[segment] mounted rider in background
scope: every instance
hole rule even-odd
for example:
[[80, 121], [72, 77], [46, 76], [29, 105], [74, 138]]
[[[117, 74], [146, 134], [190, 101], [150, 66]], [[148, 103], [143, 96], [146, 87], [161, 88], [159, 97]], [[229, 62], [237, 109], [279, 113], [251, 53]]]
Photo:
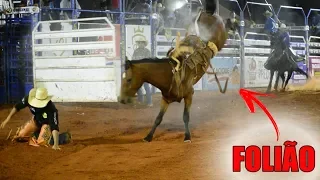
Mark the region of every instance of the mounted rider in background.
[[[265, 65], [266, 69], [271, 66], [271, 63], [275, 63], [279, 60], [281, 59], [283, 53], [285, 53], [289, 60], [292, 60], [289, 62], [297, 63], [295, 62], [300, 61], [304, 59], [294, 54], [293, 50], [290, 47], [290, 37], [288, 32], [283, 30], [286, 26], [282, 23], [279, 21], [272, 18], [273, 14], [269, 11], [268, 10], [263, 14], [267, 17], [265, 24], [264, 30], [270, 37], [272, 53], [271, 54]], [[278, 23], [280, 24], [280, 28], [278, 28]]]

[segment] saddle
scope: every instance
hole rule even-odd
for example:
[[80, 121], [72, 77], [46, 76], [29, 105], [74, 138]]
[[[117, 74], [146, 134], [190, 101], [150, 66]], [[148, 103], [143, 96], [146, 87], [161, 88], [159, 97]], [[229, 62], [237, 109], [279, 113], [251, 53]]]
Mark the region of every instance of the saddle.
[[[187, 35], [180, 43], [180, 33], [178, 33], [176, 40], [176, 48], [171, 48], [167, 54], [170, 58], [176, 62], [176, 65], [172, 64], [173, 71], [173, 77], [171, 85], [169, 92], [170, 93], [174, 85], [176, 86], [177, 94], [179, 98], [183, 93], [183, 89], [188, 89], [194, 85], [201, 77], [198, 79], [197, 65], [202, 65], [202, 71], [205, 72], [209, 66], [210, 62], [209, 62], [212, 57], [218, 52], [218, 50], [215, 44], [209, 41], [208, 43], [203, 42], [198, 36], [194, 35]], [[187, 66], [190, 70], [189, 73], [195, 71], [195, 76], [191, 77], [186, 75], [187, 71], [186, 72]], [[183, 81], [187, 87], [181, 87]]]

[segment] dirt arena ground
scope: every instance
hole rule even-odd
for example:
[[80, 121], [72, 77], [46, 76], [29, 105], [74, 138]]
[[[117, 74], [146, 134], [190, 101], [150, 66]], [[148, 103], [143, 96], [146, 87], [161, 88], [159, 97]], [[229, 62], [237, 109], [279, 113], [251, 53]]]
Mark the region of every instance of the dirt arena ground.
[[[174, 103], [169, 108], [162, 123], [156, 131], [154, 139], [151, 143], [141, 141], [149, 131], [159, 110], [160, 94], [155, 94], [154, 99], [154, 107], [149, 108], [144, 106], [123, 105], [115, 103], [91, 104], [58, 104], [61, 127], [62, 131], [70, 129], [73, 134], [73, 143], [61, 146], [62, 150], [58, 151], [43, 147], [39, 148], [29, 146], [23, 143], [14, 144], [5, 140], [10, 128], [16, 128], [30, 118], [28, 108], [16, 115], [4, 130], [0, 130], [0, 180], [40, 180], [44, 179], [51, 180], [87, 180], [126, 179], [139, 180], [143, 179], [154, 180], [191, 180], [195, 179], [204, 180], [229, 180], [237, 178], [227, 178], [223, 173], [224, 166], [218, 164], [224, 160], [221, 155], [225, 150], [221, 145], [229, 139], [236, 138], [238, 131], [244, 131], [242, 128], [253, 123], [262, 121], [268, 123], [266, 117], [260, 120], [256, 117], [264, 117], [263, 112], [259, 111], [255, 114], [250, 113], [237, 91], [229, 91], [224, 95], [217, 92], [195, 92], [194, 101], [191, 112], [191, 120], [190, 125], [192, 136], [192, 143], [184, 143], [184, 126], [182, 118], [183, 104]], [[276, 119], [280, 117], [285, 117], [290, 121], [294, 121], [308, 126], [308, 131], [318, 133], [320, 128], [319, 110], [320, 93], [312, 92], [288, 92], [284, 93], [277, 93], [275, 98], [261, 98]], [[4, 120], [10, 111], [11, 106], [0, 106], [0, 121]], [[275, 141], [275, 132], [269, 127], [270, 135], [270, 140]]]

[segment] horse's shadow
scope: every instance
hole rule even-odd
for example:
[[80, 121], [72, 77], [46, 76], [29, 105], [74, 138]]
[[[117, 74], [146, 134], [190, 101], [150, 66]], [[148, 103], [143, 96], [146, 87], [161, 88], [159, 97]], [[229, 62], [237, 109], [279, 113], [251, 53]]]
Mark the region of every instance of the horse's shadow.
[[140, 139], [133, 139], [123, 138], [105, 137], [93, 137], [95, 138], [91, 138], [79, 140], [73, 140], [72, 144], [76, 145], [78, 144], [87, 146], [96, 145], [106, 145], [123, 144], [128, 144], [143, 143], [142, 138]]
[[[85, 139], [76, 139], [72, 140], [72, 144], [77, 145], [91, 146], [94, 145], [114, 145], [119, 144], [117, 145], [129, 144], [144, 143], [148, 143], [142, 140], [147, 135], [147, 131], [144, 133], [141, 132], [143, 131], [137, 130], [133, 132], [124, 132], [118, 135], [109, 136], [109, 137], [105, 136], [89, 138]], [[173, 133], [177, 135], [173, 137], [170, 137], [170, 139], [174, 140], [183, 136], [184, 131], [183, 127], [177, 127], [179, 126], [176, 127], [169, 127], [171, 128], [161, 127], [163, 128], [159, 129], [159, 132], [154, 135], [154, 137], [153, 141], [163, 141], [161, 140], [167, 133]], [[134, 134], [136, 135], [133, 137], [129, 137]], [[141, 128], [146, 130], [148, 128]]]
[[108, 102], [100, 103], [92, 102], [87, 103], [88, 102], [84, 103], [55, 103], [58, 104], [61, 106], [68, 107], [75, 107], [92, 108], [98, 108], [119, 110], [120, 109], [143, 109], [148, 107], [145, 105], [141, 105], [136, 103], [128, 104], [122, 104], [118, 102]]

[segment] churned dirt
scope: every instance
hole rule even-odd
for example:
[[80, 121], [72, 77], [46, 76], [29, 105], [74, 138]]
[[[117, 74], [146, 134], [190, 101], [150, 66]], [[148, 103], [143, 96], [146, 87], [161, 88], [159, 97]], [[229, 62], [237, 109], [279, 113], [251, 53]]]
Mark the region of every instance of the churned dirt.
[[[232, 180], [223, 174], [223, 166], [219, 166], [219, 162], [223, 161], [219, 155], [225, 150], [218, 145], [230, 138], [237, 136], [234, 132], [244, 126], [252, 122], [249, 117], [252, 116], [237, 91], [228, 91], [225, 95], [217, 92], [195, 92], [190, 120], [190, 126], [192, 138], [192, 143], [184, 143], [184, 124], [182, 119], [183, 109], [183, 102], [171, 104], [162, 123], [158, 128], [151, 144], [142, 141], [149, 131], [159, 110], [160, 94], [154, 95], [154, 106], [150, 108], [142, 105], [124, 105], [116, 103], [106, 103], [92, 104], [88, 103], [66, 104], [58, 104], [61, 132], [70, 129], [73, 135], [73, 143], [61, 146], [61, 151], [55, 151], [50, 148], [29, 146], [25, 143], [12, 143], [5, 140], [7, 135], [11, 128], [15, 131], [17, 126], [21, 125], [30, 118], [29, 110], [25, 109], [14, 117], [4, 130], [0, 130], [0, 180], [27, 180], [87, 180], [126, 179], [139, 180], [143, 179], [154, 180], [178, 180], [182, 179], [219, 180]], [[286, 92], [278, 94], [273, 98], [260, 98], [273, 113], [275, 117], [288, 114], [293, 121], [298, 121], [301, 116], [309, 116], [301, 122], [320, 125], [320, 119], [316, 117], [319, 113], [320, 94], [316, 92]], [[0, 106], [0, 121], [4, 120], [13, 106]], [[310, 131], [319, 132], [320, 126], [313, 125]], [[274, 132], [270, 129], [272, 137], [269, 138], [275, 139]], [[263, 117], [263, 112], [256, 112]]]

